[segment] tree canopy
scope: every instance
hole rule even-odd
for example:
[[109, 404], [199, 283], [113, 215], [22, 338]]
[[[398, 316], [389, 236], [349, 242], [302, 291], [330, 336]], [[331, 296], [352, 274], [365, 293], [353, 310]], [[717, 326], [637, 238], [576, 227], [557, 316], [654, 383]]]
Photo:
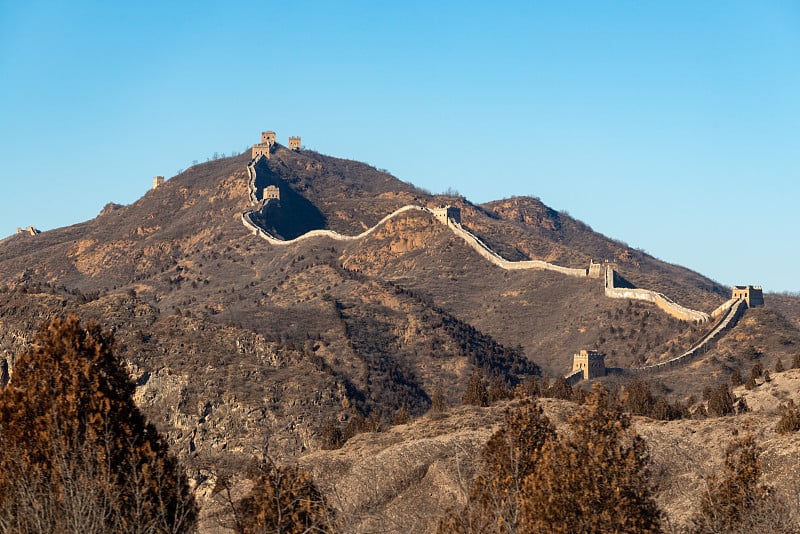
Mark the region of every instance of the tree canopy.
[[43, 324], [32, 347], [16, 359], [12, 378], [0, 395], [0, 528], [17, 532], [67, 531], [80, 532], [184, 532], [193, 530], [197, 511], [184, 474], [163, 438], [152, 424], [148, 423], [133, 401], [134, 386], [113, 353], [113, 337], [93, 322], [83, 329], [77, 316], [71, 315], [64, 319], [56, 318]]

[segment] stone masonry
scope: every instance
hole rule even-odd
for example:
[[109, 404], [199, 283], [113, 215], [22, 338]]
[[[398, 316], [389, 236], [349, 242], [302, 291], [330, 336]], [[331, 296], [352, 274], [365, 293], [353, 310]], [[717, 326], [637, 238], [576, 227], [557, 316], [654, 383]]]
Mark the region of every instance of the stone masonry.
[[252, 146], [252, 153], [251, 157], [254, 159], [259, 156], [263, 156], [268, 159], [270, 159], [270, 153], [272, 148], [276, 141], [276, 135], [274, 131], [265, 131], [261, 133], [261, 142]]
[[572, 372], [575, 373], [579, 371], [583, 371], [583, 380], [589, 380], [595, 378], [606, 376], [606, 370], [604, 358], [606, 356], [602, 353], [594, 350], [582, 350], [578, 353], [574, 354], [573, 359], [573, 365]]
[[274, 185], [269, 185], [263, 189], [262, 199], [266, 201], [272, 199], [276, 200], [280, 200], [280, 191], [278, 187]]
[[449, 220], [452, 220], [456, 223], [460, 224], [461, 220], [460, 215], [460, 209], [449, 205], [431, 209], [431, 211], [435, 218], [443, 224], [449, 225]]
[[744, 285], [746, 286], [734, 286], [732, 290], [732, 298], [737, 299], [744, 300], [748, 307], [751, 308], [764, 305], [762, 286]]

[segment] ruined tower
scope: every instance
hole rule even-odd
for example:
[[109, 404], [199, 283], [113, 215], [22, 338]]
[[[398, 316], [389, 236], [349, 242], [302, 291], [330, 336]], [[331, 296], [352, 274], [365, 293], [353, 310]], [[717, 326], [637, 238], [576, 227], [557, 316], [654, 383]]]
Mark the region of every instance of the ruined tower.
[[156, 189], [157, 188], [164, 183], [164, 176], [155, 176], [153, 179], [153, 184], [152, 189]]
[[288, 139], [288, 146], [290, 150], [300, 150], [301, 146], [301, 138], [298, 136], [290, 136]]
[[596, 263], [592, 260], [590, 260], [590, 264], [586, 274], [590, 278], [601, 278], [603, 275], [604, 263]]

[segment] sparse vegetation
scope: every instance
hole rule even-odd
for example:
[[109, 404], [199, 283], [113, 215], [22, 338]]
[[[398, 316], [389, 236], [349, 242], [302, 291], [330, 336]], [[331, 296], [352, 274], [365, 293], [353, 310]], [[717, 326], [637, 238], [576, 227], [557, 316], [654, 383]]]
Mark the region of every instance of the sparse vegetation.
[[483, 407], [488, 406], [489, 398], [485, 380], [480, 370], [476, 369], [470, 377], [461, 404], [479, 406]]
[[485, 445], [482, 455], [484, 469], [473, 482], [468, 497], [468, 504], [463, 510], [453, 511], [441, 520], [438, 529], [440, 533], [501, 533], [522, 531], [521, 521], [522, 489], [526, 479], [534, 472], [541, 457], [541, 452], [545, 442], [554, 438], [555, 429], [538, 405], [531, 401], [523, 401], [518, 407], [506, 412], [504, 423]]
[[702, 494], [699, 513], [693, 519], [691, 534], [745, 533], [749, 532], [792, 533], [797, 532], [797, 525], [793, 523], [783, 502], [776, 497], [770, 487], [760, 484], [761, 464], [759, 458], [761, 450], [752, 435], [748, 435], [731, 442], [725, 452], [724, 470], [722, 474], [711, 474], [706, 481], [708, 490]]
[[800, 428], [800, 407], [796, 406], [793, 400], [789, 400], [785, 405], [781, 405], [780, 410], [780, 419], [776, 426], [775, 431], [780, 434], [785, 434], [797, 432]]
[[654, 488], [649, 475], [649, 458], [644, 440], [631, 429], [629, 417], [623, 413], [616, 400], [600, 385], [594, 387], [584, 406], [570, 420], [568, 429], [556, 440], [552, 440], [545, 445], [538, 468], [526, 479], [523, 495], [523, 523], [529, 531], [562, 533], [583, 532], [660, 532], [662, 514], [654, 501]]

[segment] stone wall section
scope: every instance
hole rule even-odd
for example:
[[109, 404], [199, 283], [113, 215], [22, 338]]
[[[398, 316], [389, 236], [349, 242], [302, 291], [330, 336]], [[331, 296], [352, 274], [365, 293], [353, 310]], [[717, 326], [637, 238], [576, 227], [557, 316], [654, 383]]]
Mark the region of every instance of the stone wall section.
[[587, 277], [589, 269], [571, 268], [563, 267], [539, 260], [510, 261], [500, 256], [489, 248], [490, 247], [473, 234], [463, 228], [461, 224], [450, 219], [448, 226], [454, 233], [460, 237], [473, 249], [490, 262], [499, 267], [506, 270], [519, 270], [523, 269], [542, 270], [549, 270], [558, 272], [569, 276], [578, 277]]
[[726, 313], [727, 313], [730, 308], [740, 300], [736, 298], [731, 298], [712, 311], [710, 315], [711, 319], [717, 319]]
[[639, 368], [633, 368], [625, 370], [636, 375], [655, 373], [681, 364], [686, 363], [707, 350], [710, 345], [736, 324], [741, 316], [747, 308], [747, 303], [743, 300], [737, 300], [728, 309], [726, 313], [713, 329], [705, 336], [688, 350], [682, 354], [670, 360], [656, 364]]
[[[732, 328], [733, 328], [748, 306], [744, 299], [732, 299], [716, 309], [721, 310], [725, 305], [725, 313], [713, 329], [687, 351], [676, 357], [661, 363], [637, 368], [612, 368], [606, 369], [608, 374], [615, 374], [639, 376], [654, 374], [689, 362], [699, 355], [707, 351], [710, 345]], [[574, 370], [565, 377], [569, 385], [574, 385], [585, 378], [583, 370]]]
[[585, 379], [584, 378], [584, 374], [583, 370], [577, 370], [566, 376], [565, 378], [568, 385], [573, 386]]
[[256, 155], [248, 164], [246, 168], [248, 175], [248, 183], [249, 199], [252, 206], [258, 203], [257, 195], [256, 180], [256, 175], [255, 166], [260, 160], [264, 156], [260, 155]]
[[253, 234], [265, 240], [273, 245], [289, 245], [297, 243], [307, 239], [318, 237], [323, 237], [339, 241], [353, 241], [361, 239], [373, 233], [381, 226], [389, 220], [409, 211], [418, 211], [429, 212], [426, 208], [413, 205], [406, 205], [394, 211], [386, 216], [373, 226], [358, 235], [352, 236], [347, 236], [331, 230], [312, 230], [296, 238], [289, 240], [283, 240], [272, 235], [267, 232], [253, 222], [251, 217], [253, 212], [249, 211], [242, 214], [242, 222]]
[[621, 298], [626, 299], [641, 300], [655, 303], [663, 311], [676, 318], [683, 321], [691, 321], [699, 323], [705, 323], [710, 320], [710, 316], [703, 312], [684, 307], [676, 303], [663, 294], [653, 291], [644, 289], [618, 288], [614, 286], [614, 269], [610, 267], [606, 268], [605, 287], [605, 295], [610, 298]]

